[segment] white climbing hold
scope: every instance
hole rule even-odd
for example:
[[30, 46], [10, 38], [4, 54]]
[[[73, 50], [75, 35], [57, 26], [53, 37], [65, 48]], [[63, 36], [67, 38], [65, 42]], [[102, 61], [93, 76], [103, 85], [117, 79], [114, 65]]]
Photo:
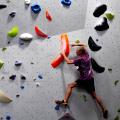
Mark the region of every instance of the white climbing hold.
[[28, 5], [29, 5], [31, 1], [29, 0], [25, 0], [25, 4]]
[[4, 92], [0, 90], [0, 102], [3, 103], [8, 103], [12, 102], [11, 98], [8, 97]]
[[21, 34], [19, 38], [22, 40], [27, 41], [31, 41], [33, 38], [34, 37], [30, 34], [28, 33], [25, 33]]

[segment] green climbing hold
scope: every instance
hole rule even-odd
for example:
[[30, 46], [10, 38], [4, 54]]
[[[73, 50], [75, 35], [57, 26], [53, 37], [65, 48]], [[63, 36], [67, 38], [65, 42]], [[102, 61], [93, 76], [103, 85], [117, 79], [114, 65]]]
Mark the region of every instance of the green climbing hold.
[[3, 67], [4, 63], [1, 59], [0, 62], [0, 69]]
[[75, 43], [78, 44], [81, 42], [78, 40], [76, 40]]
[[114, 83], [115, 87], [119, 82], [119, 80], [116, 80]]
[[115, 15], [112, 13], [105, 13], [106, 18], [111, 21], [112, 20], [114, 19]]
[[4, 47], [3, 49], [2, 47], [2, 51], [6, 51], [8, 49]]
[[14, 26], [8, 33], [9, 38], [10, 37], [14, 37], [18, 34], [19, 30], [20, 29], [16, 26]]
[[119, 116], [118, 115], [113, 119], [115, 120], [119, 120]]

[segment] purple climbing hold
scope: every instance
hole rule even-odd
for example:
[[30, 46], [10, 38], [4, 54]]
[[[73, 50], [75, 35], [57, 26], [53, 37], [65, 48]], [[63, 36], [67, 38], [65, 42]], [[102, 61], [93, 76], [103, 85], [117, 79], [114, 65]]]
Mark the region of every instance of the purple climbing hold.
[[15, 61], [15, 66], [19, 67], [20, 66], [22, 65], [22, 62], [20, 61]]
[[7, 6], [8, 5], [0, 4], [0, 9], [6, 8]]
[[65, 6], [69, 7], [71, 4], [72, 3], [71, 0], [61, 0], [61, 3]]
[[40, 5], [36, 4], [35, 4], [31, 6], [31, 10], [36, 14], [38, 14], [41, 10], [41, 9]]
[[16, 75], [11, 75], [9, 78], [9, 79], [14, 80], [16, 79]]

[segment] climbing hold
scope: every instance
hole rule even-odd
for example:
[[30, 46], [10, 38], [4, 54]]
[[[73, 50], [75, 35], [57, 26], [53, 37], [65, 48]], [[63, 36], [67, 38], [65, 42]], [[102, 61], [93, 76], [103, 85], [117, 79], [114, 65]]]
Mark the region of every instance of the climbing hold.
[[40, 79], [42, 79], [44, 78], [40, 75], [38, 75], [39, 80]]
[[24, 89], [24, 86], [23, 85], [19, 88]]
[[11, 98], [9, 98], [6, 94], [5, 92], [4, 94], [4, 92], [0, 90], [0, 102], [3, 103], [7, 103], [12, 102]]
[[6, 120], [11, 120], [11, 116], [9, 115], [7, 115], [6, 118]]
[[10, 37], [14, 37], [18, 34], [19, 30], [20, 29], [16, 26], [14, 26], [8, 33], [9, 38]]
[[77, 44], [81, 42], [78, 40], [75, 41], [76, 45]]
[[103, 4], [99, 6], [94, 10], [93, 15], [96, 17], [98, 17], [102, 15], [107, 9], [107, 5]]
[[61, 0], [61, 4], [65, 5], [63, 6], [68, 6], [68, 8], [71, 4], [72, 3], [71, 0]]
[[116, 120], [120, 120], [118, 115], [113, 119]]
[[105, 71], [105, 68], [101, 66], [92, 58], [91, 57], [91, 62], [93, 70], [97, 72], [97, 73], [101, 73]]
[[13, 11], [8, 15], [13, 18], [14, 16], [15, 18], [16, 13], [17, 12]]
[[114, 83], [115, 87], [119, 82], [119, 80], [116, 80]]
[[50, 21], [52, 21], [52, 17], [49, 12], [50, 11], [46, 10], [46, 18]]
[[119, 113], [120, 113], [120, 108], [116, 111]]
[[112, 13], [105, 13], [106, 18], [111, 21], [114, 19], [114, 14]]
[[0, 4], [0, 9], [6, 8], [7, 6], [8, 5]]
[[2, 51], [6, 51], [8, 49], [4, 47], [3, 49], [2, 47]]
[[61, 106], [57, 104], [55, 107], [56, 108], [54, 109], [58, 111], [60, 107]]
[[40, 83], [38, 82], [36, 82], [36, 86], [39, 87], [40, 85]]
[[15, 61], [15, 66], [17, 66], [17, 67], [22, 65], [22, 62], [20, 61]]
[[3, 67], [4, 63], [1, 59], [0, 62], [0, 69]]
[[17, 98], [21, 96], [19, 95], [18, 93], [16, 96]]
[[35, 26], [35, 31], [36, 33], [39, 37], [48, 38], [48, 35], [41, 31], [38, 27], [39, 26]]
[[31, 6], [31, 10], [36, 14], [37, 14], [41, 11], [41, 7], [37, 4], [35, 4]]
[[26, 80], [26, 77], [23, 75], [20, 76], [21, 80]]
[[31, 0], [25, 0], [25, 4], [28, 5], [30, 4]]
[[[70, 48], [68, 36], [65, 32], [64, 34], [61, 35], [61, 41], [60, 39], [61, 43], [61, 47], [65, 52], [66, 56], [68, 56], [70, 52]], [[62, 55], [61, 54], [54, 60], [53, 60], [51, 64], [53, 68], [56, 68], [64, 59]]]
[[9, 79], [14, 80], [16, 79], [16, 75], [11, 75], [9, 78]]
[[21, 34], [19, 38], [24, 41], [30, 41], [34, 38], [33, 37], [31, 34], [27, 33], [24, 33], [22, 34]]
[[99, 31], [103, 31], [109, 29], [109, 24], [108, 26], [107, 18], [103, 17], [95, 27], [95, 30]]
[[91, 36], [90, 36], [88, 40], [88, 42], [89, 48], [93, 51], [99, 51], [101, 48], [101, 46], [97, 45], [94, 41]]
[[111, 72], [112, 72], [112, 68], [108, 68], [108, 71]]

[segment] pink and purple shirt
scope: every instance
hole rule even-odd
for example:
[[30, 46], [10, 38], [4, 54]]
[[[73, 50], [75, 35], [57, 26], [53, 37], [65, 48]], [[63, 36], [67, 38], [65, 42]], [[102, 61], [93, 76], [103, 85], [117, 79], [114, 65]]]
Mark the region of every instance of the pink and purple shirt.
[[77, 57], [77, 58], [73, 60], [74, 65], [76, 66], [78, 71], [79, 71], [80, 75], [80, 80], [91, 80], [89, 79], [93, 78], [93, 74], [91, 64], [91, 60], [87, 51], [84, 55], [81, 55]]

